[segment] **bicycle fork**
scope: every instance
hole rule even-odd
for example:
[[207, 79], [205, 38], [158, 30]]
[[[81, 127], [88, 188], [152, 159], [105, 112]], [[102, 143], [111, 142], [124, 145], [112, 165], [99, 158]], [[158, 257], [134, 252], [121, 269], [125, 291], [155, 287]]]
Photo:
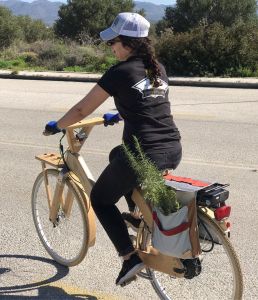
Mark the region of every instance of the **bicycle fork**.
[[45, 183], [49, 209], [49, 219], [53, 224], [54, 226], [58, 225], [60, 208], [62, 208], [62, 210], [63, 214], [67, 217], [69, 217], [71, 211], [73, 199], [71, 190], [69, 188], [68, 190], [65, 199], [64, 198], [64, 190], [66, 175], [68, 171], [64, 168], [59, 173], [56, 184], [53, 197], [52, 198], [51, 192], [48, 181], [48, 177], [45, 169], [44, 175], [44, 179]]

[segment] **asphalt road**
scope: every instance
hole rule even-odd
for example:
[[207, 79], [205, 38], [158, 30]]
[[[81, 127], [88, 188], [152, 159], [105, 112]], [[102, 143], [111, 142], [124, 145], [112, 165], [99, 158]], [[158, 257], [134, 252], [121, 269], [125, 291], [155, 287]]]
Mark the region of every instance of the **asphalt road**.
[[[0, 206], [0, 299], [147, 299], [158, 299], [148, 282], [141, 280], [124, 288], [116, 287], [114, 283], [120, 267], [120, 262], [113, 247], [99, 225], [96, 246], [90, 250], [86, 258], [79, 266], [68, 269], [56, 265], [45, 252], [37, 237], [32, 221], [30, 201], [31, 189], [36, 176], [40, 171], [40, 164], [33, 158], [36, 154], [57, 150], [58, 136], [46, 137], [41, 135], [45, 122], [59, 118], [70, 107], [84, 96], [93, 84], [85, 83], [17, 80], [0, 79], [0, 112], [1, 116], [0, 137], [0, 165], [1, 187]], [[257, 299], [258, 289], [258, 245], [257, 241], [258, 227], [258, 198], [257, 193], [258, 183], [258, 90], [185, 87], [170, 87], [170, 97], [175, 120], [181, 132], [184, 152], [183, 159], [175, 174], [200, 179], [207, 179], [231, 184], [229, 201], [232, 206], [232, 241], [239, 255], [244, 275], [244, 299]], [[100, 127], [94, 129], [82, 153], [96, 178], [107, 163], [107, 157], [111, 148], [121, 142], [122, 124], [108, 128]], [[112, 99], [108, 99], [93, 115], [102, 116], [104, 112], [115, 110]], [[118, 207], [125, 210], [125, 205], [122, 200]]]

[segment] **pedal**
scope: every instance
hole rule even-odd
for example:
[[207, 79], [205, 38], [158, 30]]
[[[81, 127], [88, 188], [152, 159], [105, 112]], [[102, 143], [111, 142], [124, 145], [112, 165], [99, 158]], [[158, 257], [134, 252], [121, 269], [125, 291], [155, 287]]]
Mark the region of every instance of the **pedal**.
[[134, 276], [123, 282], [123, 283], [119, 286], [124, 287], [129, 284], [133, 281], [135, 281], [137, 278], [136, 274], [135, 276]]

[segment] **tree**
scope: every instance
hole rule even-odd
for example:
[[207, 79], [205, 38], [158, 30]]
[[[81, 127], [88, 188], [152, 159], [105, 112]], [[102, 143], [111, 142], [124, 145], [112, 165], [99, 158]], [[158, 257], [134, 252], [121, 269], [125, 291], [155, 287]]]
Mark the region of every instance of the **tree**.
[[22, 39], [27, 42], [30, 43], [34, 42], [38, 40], [46, 40], [46, 39], [51, 37], [52, 33], [52, 29], [48, 28], [47, 27], [41, 20], [34, 20], [32, 19], [28, 16], [18, 16], [17, 19], [18, 26], [20, 27], [23, 36]]
[[256, 0], [177, 0], [176, 7], [167, 7], [165, 11], [165, 15], [162, 21], [157, 24], [157, 32], [159, 33], [166, 28], [170, 28], [177, 32], [185, 32], [196, 26], [203, 24], [212, 24], [216, 22], [220, 23], [225, 26], [230, 26], [238, 21], [248, 21], [257, 17], [256, 13], [257, 5]]
[[58, 13], [59, 19], [55, 22], [54, 27], [55, 34], [60, 37], [66, 37], [75, 40], [79, 40], [80, 35], [85, 34], [91, 37], [98, 38], [100, 31], [111, 25], [114, 19], [117, 14], [123, 11], [132, 11], [134, 6], [133, 1], [131, 0], [104, 0], [100, 1], [90, 0], [68, 0], [68, 3], [66, 5], [62, 5]]
[[0, 49], [2, 49], [8, 47], [12, 44], [15, 39], [17, 39], [20, 33], [18, 28], [17, 25], [15, 17], [13, 16], [10, 10], [4, 7], [0, 6]]
[[164, 64], [169, 75], [192, 76], [257, 76], [258, 68], [258, 25], [254, 22], [247, 22], [239, 21], [230, 26], [224, 26], [220, 23], [215, 22], [209, 26], [200, 25], [187, 32], [175, 33], [169, 29], [162, 33], [156, 46], [156, 50], [161, 62]]

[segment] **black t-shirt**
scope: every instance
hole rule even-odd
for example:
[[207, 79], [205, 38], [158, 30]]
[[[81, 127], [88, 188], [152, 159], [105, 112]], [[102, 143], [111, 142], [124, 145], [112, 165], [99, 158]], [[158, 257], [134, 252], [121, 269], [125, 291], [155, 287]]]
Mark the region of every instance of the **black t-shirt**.
[[124, 124], [123, 139], [126, 144], [133, 146], [133, 136], [137, 137], [145, 152], [158, 152], [169, 151], [169, 148], [173, 146], [174, 141], [180, 140], [180, 134], [173, 120], [168, 99], [168, 79], [164, 68], [160, 63], [160, 69], [162, 74], [160, 78], [162, 85], [157, 88], [154, 88], [147, 77], [145, 68], [141, 58], [134, 56], [113, 66], [106, 72], [98, 82], [101, 87], [114, 98], [115, 104], [118, 111], [124, 120]]

